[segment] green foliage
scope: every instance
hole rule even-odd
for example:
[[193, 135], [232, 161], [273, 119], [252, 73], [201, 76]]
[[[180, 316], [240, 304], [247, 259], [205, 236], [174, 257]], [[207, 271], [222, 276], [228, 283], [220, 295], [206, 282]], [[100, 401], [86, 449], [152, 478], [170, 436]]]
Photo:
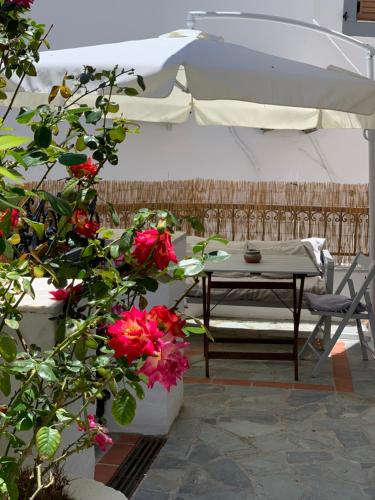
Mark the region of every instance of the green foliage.
[[134, 418], [136, 406], [136, 401], [133, 395], [127, 390], [123, 389], [116, 395], [113, 401], [112, 409], [112, 413], [115, 421], [121, 425], [129, 425]]
[[59, 431], [51, 427], [44, 426], [39, 429], [36, 435], [36, 445], [39, 455], [40, 459], [44, 461], [52, 458], [55, 454], [60, 446], [61, 438]]

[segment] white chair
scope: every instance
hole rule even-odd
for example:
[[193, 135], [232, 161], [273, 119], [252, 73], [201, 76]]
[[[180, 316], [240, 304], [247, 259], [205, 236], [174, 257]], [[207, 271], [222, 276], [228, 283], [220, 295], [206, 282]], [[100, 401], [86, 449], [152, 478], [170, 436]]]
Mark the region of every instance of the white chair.
[[[334, 294], [338, 299], [346, 285], [348, 288], [351, 301], [347, 310], [342, 312], [336, 311], [310, 310], [311, 314], [320, 316], [320, 319], [299, 353], [299, 357], [302, 358], [308, 348], [312, 350], [318, 359], [318, 361], [313, 370], [312, 377], [316, 377], [323, 365], [327, 360], [334, 346], [350, 320], [355, 320], [357, 326], [363, 359], [368, 361], [368, 350], [375, 357], [374, 348], [369, 345], [365, 338], [362, 327], [361, 320], [368, 320], [375, 347], [375, 318], [369, 289], [373, 282], [375, 275], [375, 262], [361, 253], [356, 256]], [[324, 350], [320, 353], [314, 346], [314, 341], [328, 318], [341, 318], [336, 330], [333, 334], [331, 339], [325, 344]], [[352, 275], [355, 270], [365, 271], [365, 277], [362, 285], [356, 293], [352, 277]], [[361, 300], [365, 300], [365, 308], [360, 308]], [[365, 309], [360, 312], [359, 309]]]

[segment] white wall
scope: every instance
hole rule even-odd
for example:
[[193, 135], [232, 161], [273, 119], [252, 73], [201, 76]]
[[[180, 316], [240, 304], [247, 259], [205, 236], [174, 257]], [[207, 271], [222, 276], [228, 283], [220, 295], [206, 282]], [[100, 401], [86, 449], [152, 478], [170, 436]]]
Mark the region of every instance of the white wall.
[[[307, 135], [293, 131], [261, 133], [257, 130], [238, 128], [234, 130], [222, 127], [199, 127], [190, 122], [168, 130], [163, 124], [142, 124], [141, 136], [131, 136], [121, 148], [120, 166], [107, 168], [106, 178], [119, 179], [179, 179], [195, 177], [209, 177], [227, 179], [358, 182], [368, 182], [367, 147], [360, 131], [320, 131]], [[38, 20], [55, 26], [50, 38], [53, 49], [150, 37], [185, 26], [186, 13], [190, 10], [237, 10], [273, 14], [321, 24], [336, 29], [341, 29], [343, 0], [189, 0], [159, 0], [155, 2], [137, 2], [125, 0], [112, 0], [105, 4], [100, 0], [67, 0], [60, 2], [53, 0], [36, 0], [32, 13]], [[226, 40], [243, 44], [260, 50], [322, 66], [333, 64], [352, 70], [365, 71], [365, 58], [363, 53], [344, 44], [335, 45], [328, 38], [277, 25], [243, 21], [221, 20], [200, 22], [198, 28], [223, 35]], [[56, 171], [55, 178], [61, 177], [61, 171]], [[39, 174], [34, 170], [32, 175], [35, 179]]]

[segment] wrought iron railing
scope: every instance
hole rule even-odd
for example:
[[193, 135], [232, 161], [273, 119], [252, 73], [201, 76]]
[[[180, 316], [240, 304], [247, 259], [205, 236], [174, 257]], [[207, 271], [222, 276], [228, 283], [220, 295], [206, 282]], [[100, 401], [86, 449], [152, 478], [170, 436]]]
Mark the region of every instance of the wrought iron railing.
[[[207, 236], [214, 233], [219, 234], [231, 240], [244, 240], [248, 239], [269, 240], [283, 240], [307, 238], [313, 236], [326, 238], [328, 248], [338, 263], [345, 263], [359, 251], [368, 253], [368, 207], [362, 207], [351, 208], [346, 207], [304, 206], [281, 206], [277, 205], [201, 203], [188, 204], [178, 203], [160, 203], [123, 203], [114, 205], [120, 217], [120, 227], [126, 227], [130, 222], [133, 215], [141, 208], [162, 208], [170, 210], [178, 216], [195, 216], [204, 223], [204, 232], [194, 234], [201, 236]], [[97, 208], [102, 224], [108, 227], [112, 225], [111, 218], [106, 205], [99, 204]], [[184, 222], [183, 228], [188, 234], [192, 234], [191, 228]]]

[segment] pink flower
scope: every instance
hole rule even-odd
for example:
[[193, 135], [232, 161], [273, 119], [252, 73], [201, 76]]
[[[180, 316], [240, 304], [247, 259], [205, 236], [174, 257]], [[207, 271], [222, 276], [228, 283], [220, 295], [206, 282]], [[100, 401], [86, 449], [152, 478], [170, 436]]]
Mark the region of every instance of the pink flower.
[[89, 179], [96, 175], [96, 174], [98, 170], [98, 165], [94, 163], [91, 157], [89, 158], [88, 158], [86, 162], [79, 164], [70, 166], [69, 169], [71, 173], [72, 176], [79, 179], [84, 178]]
[[134, 305], [130, 311], [125, 311], [121, 314], [122, 318], [118, 320], [113, 324], [109, 326], [107, 331], [110, 338], [108, 344], [115, 352], [114, 357], [126, 356], [129, 363], [144, 355], [153, 355], [157, 347], [157, 341], [165, 334], [157, 329], [157, 321], [150, 321], [147, 316], [147, 312], [138, 310]]
[[64, 301], [68, 300], [68, 298], [72, 295], [73, 300], [76, 302], [79, 300], [79, 295], [83, 288], [83, 284], [79, 284], [75, 286], [69, 285], [63, 289], [59, 289], [55, 291], [48, 292], [52, 295], [51, 300]]
[[170, 232], [167, 230], [160, 234], [157, 229], [152, 228], [140, 232], [138, 231], [134, 240], [134, 248], [132, 254], [140, 264], [148, 264], [152, 266], [153, 262], [160, 271], [166, 268], [170, 262], [177, 262], [177, 259], [171, 240]]
[[78, 424], [78, 430], [85, 432], [88, 427], [88, 432], [93, 442], [97, 444], [102, 451], [105, 451], [107, 446], [113, 444], [113, 440], [108, 434], [108, 429], [96, 422], [94, 415], [87, 415], [87, 424], [85, 428], [85, 422], [79, 421]]
[[183, 375], [189, 367], [189, 362], [186, 356], [185, 356], [179, 351], [190, 344], [186, 342], [177, 342], [175, 337], [171, 334], [167, 334], [163, 338], [159, 340], [159, 351], [153, 356], [149, 356], [139, 371], [148, 377], [148, 387], [152, 388], [157, 381], [169, 391], [170, 391], [171, 386], [177, 385], [177, 381], [182, 378]]
[[107, 446], [113, 444], [113, 439], [105, 433], [103, 432], [99, 432], [95, 437], [95, 442], [99, 447], [102, 451], [105, 451]]
[[7, 0], [6, 4], [11, 5], [13, 5], [17, 7], [28, 9], [30, 8], [34, 1], [35, 0]]

